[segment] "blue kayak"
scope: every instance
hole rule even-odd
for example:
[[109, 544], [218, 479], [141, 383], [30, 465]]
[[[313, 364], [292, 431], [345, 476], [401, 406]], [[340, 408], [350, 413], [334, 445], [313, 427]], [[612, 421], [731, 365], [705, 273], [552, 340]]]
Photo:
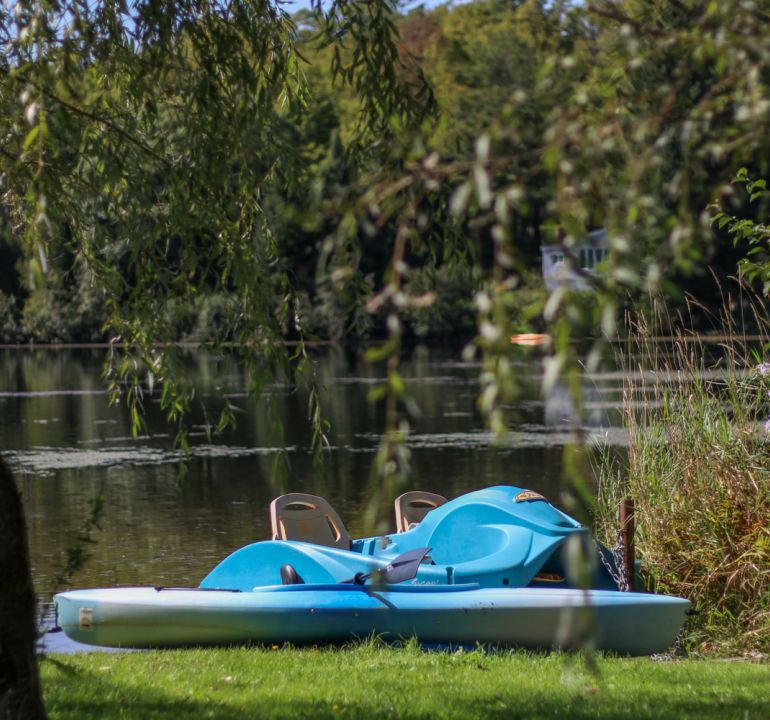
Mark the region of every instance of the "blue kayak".
[[413, 637], [426, 644], [463, 645], [484, 644], [544, 649], [581, 647], [589, 637], [594, 647], [623, 654], [645, 655], [663, 651], [674, 641], [689, 606], [688, 600], [656, 595], [595, 590], [527, 588], [483, 588], [475, 584], [434, 586], [394, 585], [379, 589], [375, 586], [349, 584], [269, 586], [252, 592], [205, 591], [198, 589], [119, 588], [67, 591], [56, 596], [58, 622], [67, 635], [78, 642], [103, 646], [141, 648], [256, 643], [290, 643], [297, 644], [334, 643], [376, 634], [391, 641]]
[[685, 599], [641, 593], [619, 592], [604, 564], [598, 562], [592, 590], [571, 589], [562, 559], [562, 548], [571, 536], [587, 534], [583, 526], [548, 503], [537, 493], [514, 487], [497, 487], [466, 494], [429, 512], [417, 526], [403, 533], [353, 540], [349, 550], [296, 541], [262, 541], [237, 550], [215, 567], [197, 588], [182, 589], [149, 587], [75, 590], [55, 595], [58, 622], [67, 635], [78, 642], [111, 647], [164, 647], [240, 643], [306, 643], [337, 642], [374, 633], [390, 639], [413, 637], [424, 643], [471, 645], [477, 643], [542, 648], [581, 646], [589, 636], [594, 647], [626, 654], [648, 654], [662, 651], [675, 639], [690, 603]]

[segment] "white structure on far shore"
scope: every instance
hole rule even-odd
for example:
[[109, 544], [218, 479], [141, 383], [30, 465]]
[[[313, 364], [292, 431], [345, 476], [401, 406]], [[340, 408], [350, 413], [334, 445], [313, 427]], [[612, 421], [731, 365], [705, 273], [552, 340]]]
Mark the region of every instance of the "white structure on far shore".
[[590, 276], [595, 275], [597, 267], [601, 262], [605, 260], [609, 251], [607, 233], [605, 228], [589, 232], [584, 243], [574, 246], [567, 251], [562, 246], [550, 245], [541, 245], [542, 265], [543, 277], [548, 290], [552, 291], [565, 284], [572, 290], [587, 290], [591, 288]]

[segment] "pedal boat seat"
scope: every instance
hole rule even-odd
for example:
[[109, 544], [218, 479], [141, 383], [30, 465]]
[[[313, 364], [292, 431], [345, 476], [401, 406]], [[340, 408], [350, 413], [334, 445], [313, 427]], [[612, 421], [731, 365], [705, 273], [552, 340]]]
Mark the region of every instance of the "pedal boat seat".
[[338, 514], [324, 498], [304, 493], [289, 493], [273, 500], [270, 505], [270, 516], [273, 540], [297, 540], [347, 550], [351, 548], [351, 537]]
[[409, 491], [396, 498], [395, 503], [396, 529], [398, 533], [405, 532], [419, 524], [430, 511], [446, 503], [447, 499], [441, 495], [425, 491]]

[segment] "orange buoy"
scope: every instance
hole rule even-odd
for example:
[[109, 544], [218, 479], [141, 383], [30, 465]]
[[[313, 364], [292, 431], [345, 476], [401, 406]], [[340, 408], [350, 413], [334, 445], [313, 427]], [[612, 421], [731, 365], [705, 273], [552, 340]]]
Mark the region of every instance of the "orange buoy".
[[547, 343], [551, 340], [550, 335], [546, 334], [532, 333], [525, 333], [521, 334], [513, 334], [510, 339], [511, 344], [519, 345], [532, 346], [542, 345]]

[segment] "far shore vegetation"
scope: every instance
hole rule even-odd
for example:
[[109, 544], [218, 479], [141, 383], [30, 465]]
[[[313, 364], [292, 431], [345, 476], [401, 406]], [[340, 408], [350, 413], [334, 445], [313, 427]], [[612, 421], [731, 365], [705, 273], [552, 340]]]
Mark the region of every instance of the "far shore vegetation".
[[[746, 199], [725, 189], [740, 165], [748, 165], [758, 176], [770, 169], [762, 152], [742, 156], [728, 117], [719, 117], [710, 130], [715, 152], [694, 152], [687, 162], [699, 183], [684, 186], [677, 210], [687, 214], [675, 240], [669, 187], [636, 188], [641, 196], [624, 199], [635, 217], [652, 203], [667, 220], [654, 229], [637, 219], [637, 236], [628, 237], [602, 205], [610, 196], [567, 208], [561, 222], [557, 215], [564, 183], [597, 181], [563, 176], [571, 163], [581, 162], [568, 147], [543, 148], [544, 137], [562, 133], [561, 124], [579, 120], [553, 116], [569, 97], [587, 109], [573, 132], [617, 132], [603, 121], [633, 123], [636, 112], [642, 136], [661, 105], [653, 99], [666, 72], [690, 74], [675, 81], [702, 91], [677, 95], [669, 132], [708, 109], [708, 70], [673, 53], [660, 65], [653, 48], [638, 47], [636, 88], [641, 104], [620, 120], [614, 108], [630, 92], [602, 75], [618, 61], [618, 42], [628, 51], [625, 29], [652, 26], [682, 34], [680, 53], [695, 52], [686, 35], [693, 22], [679, 2], [619, 3], [613, 14], [585, 15], [586, 3], [482, 0], [457, 6], [419, 7], [393, 14], [406, 75], [411, 72], [407, 56], [418, 62], [433, 96], [423, 134], [402, 162], [391, 156], [403, 151], [398, 144], [357, 157], [362, 111], [360, 89], [339, 77], [332, 45], [323, 43], [324, 18], [301, 9], [285, 30], [295, 35], [308, 102], [289, 103], [279, 115], [280, 129], [271, 127], [276, 146], [258, 145], [275, 167], [259, 188], [264, 294], [256, 297], [271, 306], [282, 338], [381, 340], [388, 335], [389, 303], [373, 301], [392, 273], [393, 256], [389, 238], [407, 213], [415, 224], [400, 288], [405, 297], [399, 308], [405, 338], [461, 344], [478, 331], [479, 310], [473, 298], [493, 282], [512, 332], [543, 331], [549, 321], [542, 316], [548, 296], [540, 272], [540, 246], [579, 243], [588, 230], [606, 225], [612, 236], [606, 280], [630, 299], [647, 287], [659, 286], [671, 306], [682, 306], [686, 291], [708, 304], [719, 299], [710, 275], [731, 276], [747, 248], [734, 245], [727, 230], [696, 226], [718, 191], [726, 211], [742, 213]], [[100, 202], [87, 193], [70, 199], [89, 219], [82, 225], [65, 206], [50, 204], [36, 241], [34, 225], [26, 228], [13, 192], [0, 210], [0, 343], [82, 343], [110, 341], [116, 333], [112, 316], [134, 296], [122, 284], [124, 271], [142, 255], [168, 265], [157, 279], [158, 302], [141, 335], [160, 323], [164, 335], [147, 339], [212, 343], [240, 339], [231, 326], [242, 305], [233, 271], [221, 285], [203, 273], [184, 283], [194, 266], [206, 266], [211, 233], [221, 220], [185, 189], [178, 208], [169, 202], [172, 185], [157, 196], [157, 210], [145, 198], [168, 168], [148, 154], [132, 155], [130, 138], [148, 145], [170, 143], [161, 107], [185, 102], [172, 96], [186, 80], [160, 75], [159, 137], [130, 126], [117, 142], [121, 150], [101, 174], [85, 160], [72, 171], [68, 148], [88, 144], [97, 153], [99, 102], [124, 114], [118, 92], [99, 87], [98, 66], [67, 88], [72, 97], [38, 103], [47, 111], [40, 129], [20, 138], [22, 159], [40, 151], [51, 156], [45, 171], [79, 179], [59, 191], [76, 194], [80, 186], [102, 188]], [[435, 196], [420, 197], [426, 190], [413, 187], [416, 207], [377, 211], [392, 198], [365, 197], [368, 208], [352, 206], [349, 194], [380, 180], [379, 168], [438, 157]], [[208, 199], [205, 159], [184, 150], [185, 136], [172, 156], [176, 173], [201, 174], [199, 192]], [[486, 167], [476, 141], [483, 132], [492, 163], [514, 164], [482, 182], [477, 168]], [[662, 161], [676, 183], [686, 183], [677, 164], [680, 150], [666, 147]], [[132, 170], [128, 189], [137, 194], [124, 214], [119, 206], [124, 164]], [[288, 287], [303, 328], [296, 328], [281, 308]], [[655, 278], [632, 278], [647, 255], [656, 256]], [[57, 114], [83, 99], [75, 120], [94, 120], [82, 128]], [[509, 215], [506, 241], [495, 240], [494, 214]], [[579, 322], [578, 334], [596, 335], [601, 330], [593, 314]], [[486, 183], [510, 198], [491, 213], [492, 196], [484, 197]], [[619, 192], [628, 178], [607, 176], [603, 193]], [[355, 21], [342, 12], [329, 18], [329, 27]], [[178, 228], [156, 222], [173, 208]], [[189, 236], [185, 250], [169, 239], [179, 232]], [[218, 202], [246, 203], [236, 192]], [[573, 310], [591, 314], [590, 304], [580, 301]], [[677, 242], [675, 257], [665, 257], [667, 244]], [[39, 179], [41, 193], [50, 193], [44, 173]], [[751, 136], [766, 145], [758, 125]], [[258, 134], [266, 130], [247, 126], [241, 132]], [[338, 278], [324, 278], [324, 264]], [[446, 203], [457, 221], [448, 223]], [[210, 123], [219, 124], [212, 105]], [[188, 211], [198, 207], [200, 220]], [[218, 259], [225, 269], [231, 258]]]

